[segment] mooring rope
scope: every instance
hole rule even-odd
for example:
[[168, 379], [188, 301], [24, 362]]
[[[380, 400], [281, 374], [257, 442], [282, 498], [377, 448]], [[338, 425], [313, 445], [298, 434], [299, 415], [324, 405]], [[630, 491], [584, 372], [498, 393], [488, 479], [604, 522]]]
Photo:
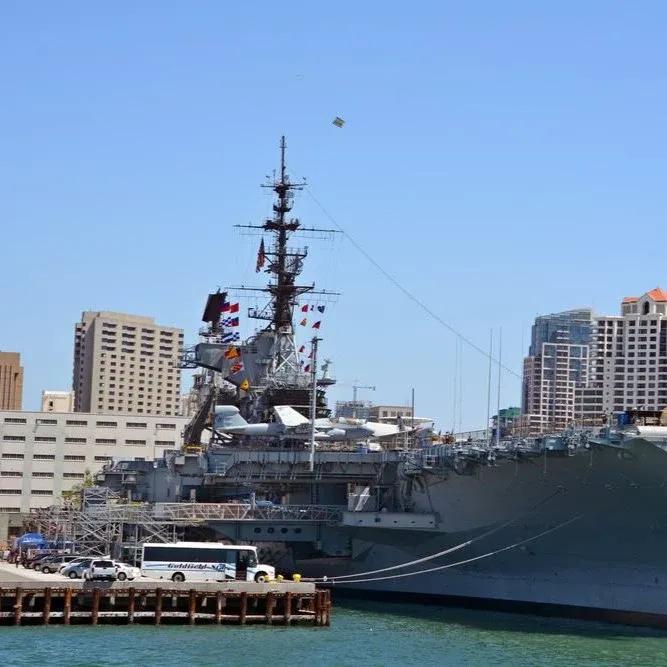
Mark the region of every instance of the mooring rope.
[[439, 552], [411, 561], [379, 569], [352, 574], [329, 577], [309, 578], [304, 578], [303, 581], [322, 582], [330, 582], [357, 577], [375, 574], [408, 567], [439, 558], [464, 548], [493, 534], [501, 530], [522, 518], [530, 514], [557, 495], [563, 492], [563, 487], [559, 487], [557, 490], [545, 498], [539, 501], [525, 512], [471, 539]]
[[[581, 518], [584, 515], [578, 515], [570, 519], [530, 537], [490, 552], [460, 561], [413, 572], [403, 573], [378, 577], [349, 580], [342, 582], [344, 584], [352, 584], [395, 579], [418, 575], [443, 570], [481, 560], [518, 547], [533, 541], [568, 525]], [[335, 584], [338, 580], [322, 580], [321, 583], [328, 583]]]

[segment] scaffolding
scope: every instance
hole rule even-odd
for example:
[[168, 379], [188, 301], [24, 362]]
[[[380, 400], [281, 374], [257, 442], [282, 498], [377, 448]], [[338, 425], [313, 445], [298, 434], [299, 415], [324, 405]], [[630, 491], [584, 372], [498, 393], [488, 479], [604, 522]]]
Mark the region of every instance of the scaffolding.
[[212, 522], [291, 522], [335, 525], [341, 521], [343, 508], [336, 506], [313, 505], [299, 506], [257, 506], [252, 503], [134, 503], [121, 500], [120, 496], [109, 489], [98, 486], [94, 491], [87, 489], [80, 504], [71, 503], [32, 510], [30, 520], [37, 530], [50, 540], [71, 544], [77, 553], [94, 556], [125, 557], [137, 563], [143, 542], [175, 542], [183, 539], [186, 528], [208, 525]]

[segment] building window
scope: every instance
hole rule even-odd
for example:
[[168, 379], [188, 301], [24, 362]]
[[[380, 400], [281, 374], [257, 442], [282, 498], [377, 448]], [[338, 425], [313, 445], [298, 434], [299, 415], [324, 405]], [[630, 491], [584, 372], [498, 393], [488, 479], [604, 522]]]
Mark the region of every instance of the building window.
[[31, 495], [40, 496], [52, 496], [54, 491], [50, 490], [44, 490], [32, 489], [31, 491]]
[[116, 439], [100, 438], [96, 438], [95, 441], [96, 444], [116, 444]]
[[5, 417], [7, 418], [4, 418], [4, 423], [13, 424], [26, 424], [27, 420], [24, 418]]
[[52, 478], [54, 477], [54, 473], [50, 472], [33, 472], [31, 477], [38, 478]]
[[69, 426], [87, 426], [88, 422], [87, 421], [77, 420], [66, 420], [66, 425]]
[[82, 455], [65, 455], [64, 458], [65, 461], [85, 461], [86, 457]]
[[86, 444], [87, 440], [86, 438], [67, 437], [66, 439], [65, 437], [65, 443], [74, 444]]
[[55, 419], [37, 419], [35, 424], [48, 425], [55, 425], [57, 424], [57, 420]]
[[97, 421], [95, 426], [102, 427], [117, 427], [118, 423], [117, 422], [109, 421]]
[[9, 441], [24, 442], [26, 438], [24, 437], [26, 436], [12, 435], [3, 435], [3, 441]]
[[55, 443], [56, 441], [56, 437], [50, 436], [35, 436], [34, 440], [36, 441], [34, 442], [46, 442]]
[[125, 442], [126, 445], [146, 445], [146, 440], [142, 440], [126, 439]]
[[14, 453], [3, 453], [2, 455], [2, 459], [20, 460], [24, 459], [24, 454]]

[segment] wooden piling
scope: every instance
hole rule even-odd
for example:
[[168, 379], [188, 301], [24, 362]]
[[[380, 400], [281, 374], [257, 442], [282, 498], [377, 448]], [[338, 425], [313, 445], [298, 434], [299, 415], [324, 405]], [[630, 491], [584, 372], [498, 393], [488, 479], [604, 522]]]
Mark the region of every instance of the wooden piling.
[[195, 589], [190, 589], [189, 594], [188, 614], [189, 624], [194, 626], [196, 619], [196, 609], [197, 595]]
[[273, 612], [275, 601], [275, 599], [273, 591], [270, 591], [267, 596], [266, 601], [266, 623], [271, 626], [273, 619]]
[[100, 588], [94, 588], [92, 594], [91, 625], [97, 625], [98, 621], [99, 614], [100, 596]]
[[243, 591], [240, 595], [240, 606], [239, 621], [240, 625], [245, 625], [246, 621], [247, 609], [247, 592]]
[[291, 614], [292, 598], [292, 594], [289, 590], [284, 597], [284, 619], [285, 625], [291, 625]]
[[162, 588], [155, 588], [155, 606], [154, 619], [155, 625], [160, 625], [161, 620], [162, 604]]
[[17, 588], [15, 593], [14, 614], [14, 624], [18, 626], [21, 624], [22, 609], [23, 597], [23, 589]]
[[331, 622], [331, 608], [332, 604], [331, 599], [331, 591], [327, 590], [325, 593], [325, 626], [329, 627]]
[[72, 597], [72, 588], [67, 588], [64, 593], [63, 614], [63, 622], [66, 626], [70, 624], [70, 620]]
[[128, 624], [134, 624], [135, 604], [135, 591], [134, 587], [130, 587], [128, 593]]
[[52, 591], [50, 587], [46, 587], [44, 590], [43, 605], [43, 610], [42, 619], [44, 624], [48, 625], [50, 621], [51, 599], [52, 595]]
[[222, 612], [225, 605], [225, 599], [222, 591], [217, 591], [216, 596], [216, 601], [215, 622], [220, 625], [222, 621]]
[[319, 626], [322, 625], [321, 619], [322, 617], [322, 591], [316, 591], [314, 600], [315, 604], [315, 625]]

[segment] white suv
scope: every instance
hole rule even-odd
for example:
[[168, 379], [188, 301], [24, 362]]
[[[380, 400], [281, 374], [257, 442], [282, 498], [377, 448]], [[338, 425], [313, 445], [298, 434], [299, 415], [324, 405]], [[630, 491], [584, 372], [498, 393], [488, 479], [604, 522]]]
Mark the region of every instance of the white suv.
[[110, 560], [92, 560], [88, 569], [84, 571], [83, 576], [84, 579], [89, 581], [96, 580], [105, 580], [115, 581], [117, 578], [117, 568], [115, 563]]

